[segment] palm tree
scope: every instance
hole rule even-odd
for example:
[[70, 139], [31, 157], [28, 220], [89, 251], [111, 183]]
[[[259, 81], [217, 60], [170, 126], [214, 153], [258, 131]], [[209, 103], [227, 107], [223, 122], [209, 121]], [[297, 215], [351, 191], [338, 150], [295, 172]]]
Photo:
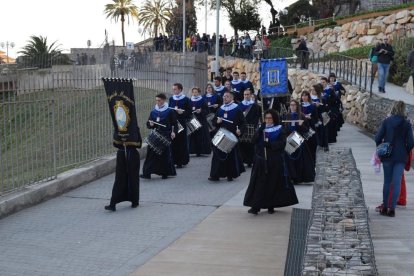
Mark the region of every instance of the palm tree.
[[19, 51], [20, 54], [22, 54], [22, 59], [25, 65], [41, 68], [51, 67], [51, 65], [56, 64], [70, 64], [70, 61], [67, 55], [61, 54], [61, 49], [57, 48], [61, 45], [57, 45], [57, 40], [48, 46], [47, 37], [37, 36], [31, 36], [29, 41], [27, 45], [22, 48], [23, 50]]
[[152, 30], [152, 28], [156, 38], [158, 35], [158, 31], [165, 31], [166, 24], [170, 21], [172, 14], [171, 8], [167, 6], [169, 3], [162, 0], [146, 0], [145, 5], [141, 8], [139, 18], [138, 16], [139, 23], [143, 25], [144, 28], [148, 28]]
[[125, 17], [127, 17], [128, 21], [128, 25], [130, 16], [133, 18], [137, 18], [138, 14], [138, 8], [134, 3], [133, 5], [132, 0], [111, 0], [115, 3], [111, 4], [107, 4], [106, 3], [104, 12], [107, 16], [107, 18], [111, 17], [116, 23], [120, 17], [122, 36], [123, 46], [125, 46], [125, 38], [124, 25]]

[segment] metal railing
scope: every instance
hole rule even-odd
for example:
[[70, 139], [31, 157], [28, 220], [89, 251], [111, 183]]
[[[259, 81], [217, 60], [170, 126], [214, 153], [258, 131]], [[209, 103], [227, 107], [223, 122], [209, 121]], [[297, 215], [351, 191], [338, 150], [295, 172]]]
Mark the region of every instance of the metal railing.
[[145, 123], [155, 103], [155, 94], [162, 92], [169, 93], [174, 82], [182, 82], [187, 92], [194, 85], [204, 87], [207, 82], [207, 55], [185, 55], [157, 54], [146, 57], [146, 62], [142, 62], [131, 67], [112, 68], [108, 65], [87, 65], [83, 66], [65, 65], [55, 65], [49, 68], [35, 69], [21, 69], [8, 67], [7, 74], [0, 75], [0, 114], [0, 195], [19, 189], [31, 184], [56, 178], [57, 174], [85, 163], [114, 152], [112, 141], [113, 128], [101, 77], [133, 78], [138, 123], [143, 139], [148, 133]]

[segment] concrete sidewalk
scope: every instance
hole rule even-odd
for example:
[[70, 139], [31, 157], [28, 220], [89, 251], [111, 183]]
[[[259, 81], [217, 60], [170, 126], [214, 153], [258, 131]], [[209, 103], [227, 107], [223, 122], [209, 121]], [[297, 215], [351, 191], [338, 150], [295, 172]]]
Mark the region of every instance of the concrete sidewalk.
[[[215, 211], [192, 230], [184, 235], [163, 251], [135, 271], [134, 275], [154, 276], [159, 275], [211, 275], [267, 275], [283, 276], [289, 236], [291, 207], [279, 209], [277, 213], [270, 215], [264, 212], [255, 217], [246, 213], [247, 208], [242, 206], [244, 191], [241, 192]], [[349, 124], [345, 124], [338, 138], [338, 142], [330, 147], [347, 147], [351, 148], [359, 170], [361, 174], [366, 202], [371, 220], [371, 230], [379, 273], [383, 276], [412, 275], [414, 264], [410, 261], [414, 252], [414, 241], [409, 237], [414, 227], [414, 205], [410, 202], [406, 209], [398, 209], [395, 218], [384, 217], [375, 212], [375, 207], [381, 202], [383, 174], [376, 175], [373, 168], [370, 164], [370, 159], [375, 149], [375, 144], [371, 138], [358, 128]], [[304, 186], [296, 185], [296, 189], [300, 204], [294, 207], [305, 208], [310, 208], [312, 191], [312, 186]], [[414, 180], [413, 172], [406, 174], [408, 187], [408, 199], [414, 198], [414, 191], [409, 186]]]

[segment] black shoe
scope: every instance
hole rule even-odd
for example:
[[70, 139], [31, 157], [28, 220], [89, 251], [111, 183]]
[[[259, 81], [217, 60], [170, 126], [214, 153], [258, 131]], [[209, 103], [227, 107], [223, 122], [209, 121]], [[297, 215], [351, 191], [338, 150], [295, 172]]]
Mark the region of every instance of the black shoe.
[[251, 207], [248, 211], [248, 213], [256, 215], [258, 215], [259, 211], [259, 210], [252, 208]]
[[391, 217], [395, 217], [395, 210], [390, 209], [387, 213], [388, 216]]
[[383, 207], [382, 208], [379, 212], [380, 214], [384, 216], [388, 215], [388, 209]]
[[228, 182], [233, 181], [233, 178], [231, 177], [227, 177], [227, 181], [230, 181]]
[[184, 166], [180, 165], [176, 165], [176, 168], [182, 168]]
[[200, 157], [202, 155], [200, 154], [196, 154], [197, 157]]
[[215, 177], [209, 177], [208, 180], [211, 181], [219, 181], [219, 178]]
[[250, 168], [252, 167], [252, 164], [247, 164], [247, 167]]
[[115, 205], [108, 205], [103, 208], [106, 210], [107, 210], [115, 212], [116, 210], [116, 209]]
[[151, 179], [151, 175], [146, 175], [142, 174], [141, 173], [140, 178], [147, 179]]
[[274, 208], [268, 208], [268, 213], [270, 214], [274, 214], [275, 212]]
[[162, 175], [162, 179], [167, 179], [169, 177], [166, 175]]
[[132, 203], [131, 206], [131, 208], [137, 208], [139, 205], [139, 203]]
[[329, 148], [328, 147], [324, 147], [324, 152], [329, 152]]

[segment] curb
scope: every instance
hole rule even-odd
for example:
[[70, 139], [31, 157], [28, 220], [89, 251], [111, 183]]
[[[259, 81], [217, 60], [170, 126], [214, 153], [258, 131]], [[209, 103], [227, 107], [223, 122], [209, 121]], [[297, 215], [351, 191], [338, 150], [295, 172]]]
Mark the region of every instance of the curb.
[[[58, 196], [100, 178], [115, 172], [116, 164], [116, 157], [115, 154], [110, 156], [106, 156], [86, 164], [84, 166], [59, 174], [56, 179], [26, 187], [21, 190], [11, 193], [0, 198], [0, 219], [24, 209], [30, 207]], [[145, 144], [139, 151], [141, 160], [146, 157], [147, 145]]]

